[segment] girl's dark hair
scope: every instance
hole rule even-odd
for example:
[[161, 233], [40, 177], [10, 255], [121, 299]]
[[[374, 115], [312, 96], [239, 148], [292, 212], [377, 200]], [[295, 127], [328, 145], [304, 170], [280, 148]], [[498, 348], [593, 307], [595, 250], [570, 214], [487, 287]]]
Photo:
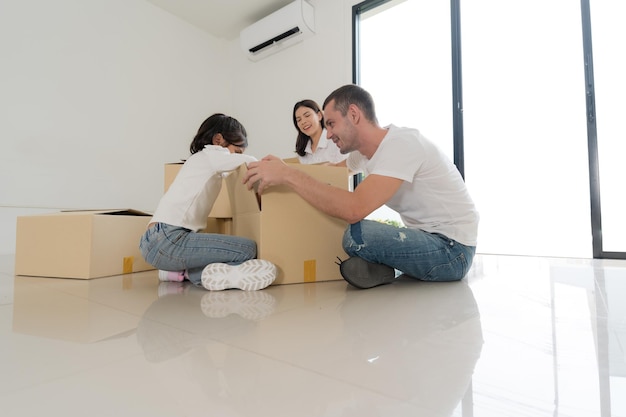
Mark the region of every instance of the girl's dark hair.
[[[306, 107], [312, 109], [317, 113], [322, 111], [320, 107], [314, 100], [306, 99], [296, 103], [294, 106], [292, 115], [293, 121], [295, 127], [298, 132], [296, 143], [296, 149], [295, 151], [298, 155], [303, 156], [306, 154], [305, 150], [308, 142], [312, 139], [309, 136], [301, 132], [299, 128], [297, 123], [295, 114], [298, 108], [302, 107]], [[323, 130], [324, 127], [324, 118], [322, 112], [321, 124]]]
[[191, 154], [201, 151], [207, 145], [213, 145], [212, 139], [217, 134], [221, 134], [226, 142], [245, 149], [248, 146], [247, 133], [243, 125], [237, 120], [221, 113], [216, 113], [207, 118], [200, 126], [196, 135], [192, 141], [190, 147]]

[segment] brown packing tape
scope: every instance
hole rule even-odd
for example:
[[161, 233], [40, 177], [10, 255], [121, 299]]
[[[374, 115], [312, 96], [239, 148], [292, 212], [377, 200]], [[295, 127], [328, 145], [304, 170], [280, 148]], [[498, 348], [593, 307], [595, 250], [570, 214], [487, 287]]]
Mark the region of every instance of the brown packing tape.
[[133, 272], [133, 267], [134, 257], [130, 256], [132, 257], [124, 257], [123, 262], [123, 274], [128, 274]]
[[315, 282], [316, 280], [316, 260], [308, 260], [304, 261], [304, 282]]

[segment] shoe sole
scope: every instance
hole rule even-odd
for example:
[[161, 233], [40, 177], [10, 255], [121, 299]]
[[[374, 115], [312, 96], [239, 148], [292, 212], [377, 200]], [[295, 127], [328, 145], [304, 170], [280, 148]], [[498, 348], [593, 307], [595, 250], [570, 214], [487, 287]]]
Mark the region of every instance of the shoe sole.
[[352, 257], [340, 263], [340, 272], [343, 278], [351, 285], [360, 289], [367, 289], [382, 285], [391, 283], [395, 278], [395, 270], [387, 265], [372, 263], [358, 257]]
[[204, 288], [213, 291], [219, 291], [229, 289], [240, 289], [246, 291], [256, 291], [267, 287], [276, 279], [277, 271], [276, 266], [269, 261], [253, 259], [238, 265], [230, 265], [222, 263], [216, 263], [210, 264], [203, 270], [201, 280]]
[[245, 319], [252, 320], [260, 320], [269, 316], [274, 312], [276, 301], [274, 297], [269, 293], [264, 291], [237, 291], [229, 292], [220, 291], [216, 292], [208, 292], [201, 298], [201, 309], [204, 315], [211, 318], [223, 318], [232, 314], [236, 314]]

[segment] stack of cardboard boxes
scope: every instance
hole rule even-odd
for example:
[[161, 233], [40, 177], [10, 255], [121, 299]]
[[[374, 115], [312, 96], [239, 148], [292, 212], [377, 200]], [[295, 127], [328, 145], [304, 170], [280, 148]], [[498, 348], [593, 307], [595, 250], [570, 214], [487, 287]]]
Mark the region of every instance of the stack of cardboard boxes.
[[[274, 284], [283, 284], [335, 280], [342, 279], [335, 261], [346, 256], [341, 244], [346, 223], [326, 215], [308, 204], [285, 186], [272, 187], [259, 196], [241, 182], [247, 168], [243, 165], [223, 180], [220, 193], [207, 221], [207, 227], [203, 232], [229, 234], [247, 237], [257, 242], [258, 258], [274, 262], [278, 268], [278, 276]], [[140, 211], [127, 209], [121, 210], [80, 211], [18, 217], [17, 224], [16, 257], [15, 274], [20, 275], [86, 279], [130, 273], [154, 269], [142, 259], [138, 246], [151, 215]], [[349, 190], [349, 176], [347, 168], [318, 165], [302, 165], [296, 162], [287, 162], [290, 166], [304, 171], [315, 178], [343, 189]], [[165, 164], [165, 191], [170, 186], [183, 163]]]
[[[230, 234], [249, 238], [257, 242], [257, 257], [275, 263], [278, 268], [278, 276], [273, 285], [282, 284], [337, 280], [342, 279], [336, 262], [338, 257], [343, 259], [346, 255], [342, 247], [342, 237], [347, 225], [342, 221], [326, 215], [308, 204], [286, 186], [278, 186], [269, 188], [260, 196], [243, 184], [242, 180], [247, 168], [244, 164], [223, 180], [222, 188], [208, 220], [206, 232]], [[348, 190], [350, 177], [347, 168], [319, 165], [303, 165], [296, 162], [287, 162], [290, 166], [302, 170], [317, 179], [340, 188]], [[182, 164], [166, 164], [165, 169], [165, 190], [172, 183]]]

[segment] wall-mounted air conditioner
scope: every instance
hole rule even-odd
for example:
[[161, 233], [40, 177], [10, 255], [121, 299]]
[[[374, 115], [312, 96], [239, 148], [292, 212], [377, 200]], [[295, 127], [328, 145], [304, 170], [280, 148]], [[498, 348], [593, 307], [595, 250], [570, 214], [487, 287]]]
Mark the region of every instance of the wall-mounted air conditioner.
[[242, 30], [240, 34], [240, 42], [245, 54], [253, 61], [257, 61], [301, 41], [314, 33], [315, 19], [313, 6], [304, 0], [296, 0], [291, 3]]

